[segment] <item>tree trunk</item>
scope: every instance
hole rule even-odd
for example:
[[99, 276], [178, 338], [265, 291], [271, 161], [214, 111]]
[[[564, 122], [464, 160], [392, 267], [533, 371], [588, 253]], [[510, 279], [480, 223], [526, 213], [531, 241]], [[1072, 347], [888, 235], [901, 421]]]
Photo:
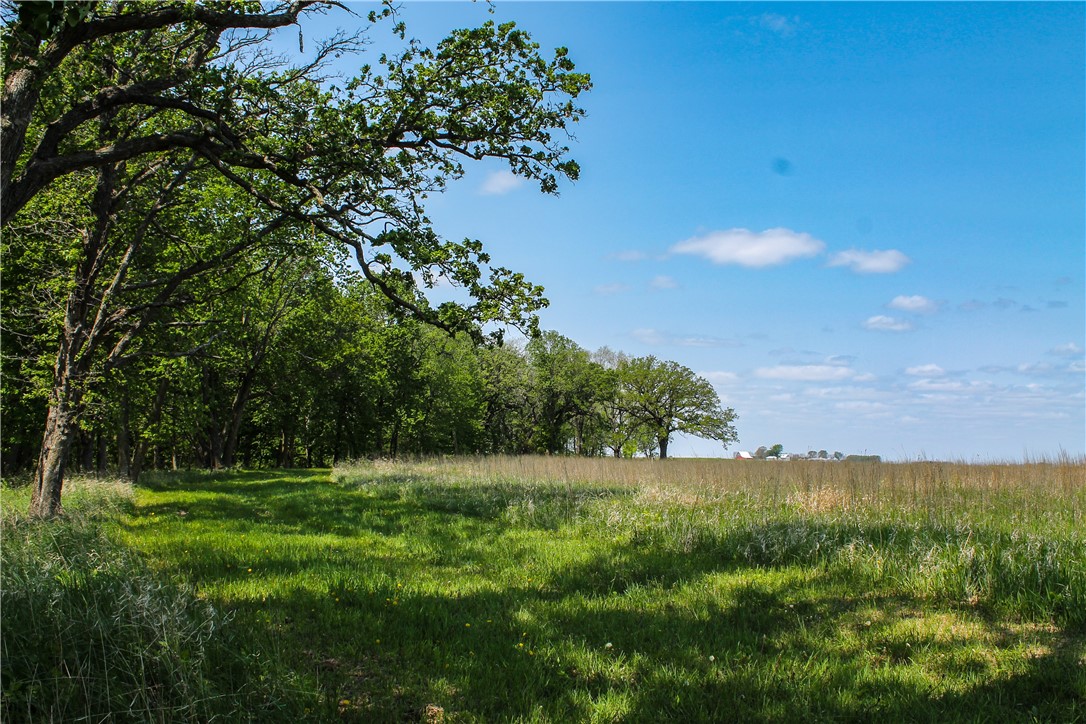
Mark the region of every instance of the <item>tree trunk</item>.
[[398, 415], [394, 421], [389, 444], [389, 456], [394, 459], [396, 458], [398, 449], [400, 426], [400, 420]]
[[63, 344], [55, 369], [53, 389], [48, 410], [42, 444], [36, 469], [30, 509], [30, 515], [47, 518], [61, 514], [61, 495], [64, 479], [65, 463], [76, 435], [77, 412], [80, 395], [72, 386], [66, 348]]
[[79, 468], [80, 472], [84, 474], [90, 473], [94, 467], [95, 450], [94, 443], [94, 438], [88, 433], [81, 429], [78, 436], [79, 440], [80, 463]]
[[231, 406], [230, 415], [230, 420], [226, 433], [222, 456], [222, 464], [226, 467], [231, 467], [235, 464], [240, 430], [243, 422], [247, 404], [251, 397], [253, 384], [262, 358], [261, 356], [243, 376]]
[[105, 436], [101, 431], [97, 435], [97, 473], [102, 476], [107, 472], [108, 466], [108, 444]]
[[[136, 446], [136, 450], [129, 469], [129, 477], [133, 483], [137, 482], [144, 466], [149, 445], [149, 441], [147, 437], [147, 430], [144, 430]], [[147, 428], [150, 429], [160, 421], [169, 383], [168, 378], [162, 377], [159, 382], [154, 403], [147, 420]], [[157, 463], [157, 448], [156, 450], [156, 465]]]
[[294, 432], [284, 427], [281, 430], [281, 436], [279, 456], [279, 468], [289, 468], [293, 466]]
[[126, 394], [122, 400], [117, 436], [118, 474], [127, 478], [130, 474], [132, 458], [130, 444], [131, 439], [129, 420], [130, 416], [128, 395]]
[[37, 517], [49, 518], [61, 514], [61, 494], [64, 477], [64, 463], [70, 448], [73, 437], [71, 431], [72, 423], [70, 411], [64, 406], [50, 406], [47, 415], [46, 426], [36, 471], [30, 509], [30, 514]]
[[669, 440], [669, 436], [665, 435], [658, 438], [659, 446], [660, 459], [663, 460], [667, 458], [667, 449]]

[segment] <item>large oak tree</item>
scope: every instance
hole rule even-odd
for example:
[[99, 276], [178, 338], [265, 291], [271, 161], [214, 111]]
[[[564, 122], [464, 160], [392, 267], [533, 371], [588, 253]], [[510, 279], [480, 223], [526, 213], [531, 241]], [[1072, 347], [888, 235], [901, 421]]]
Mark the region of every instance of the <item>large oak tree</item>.
[[657, 438], [661, 460], [667, 457], [668, 444], [673, 433], [682, 432], [721, 442], [725, 446], [738, 439], [733, 423], [736, 417], [734, 409], [722, 407], [718, 395], [710, 383], [686, 367], [673, 361], [662, 361], [652, 356], [624, 360], [618, 365], [622, 389], [622, 402], [630, 418]]

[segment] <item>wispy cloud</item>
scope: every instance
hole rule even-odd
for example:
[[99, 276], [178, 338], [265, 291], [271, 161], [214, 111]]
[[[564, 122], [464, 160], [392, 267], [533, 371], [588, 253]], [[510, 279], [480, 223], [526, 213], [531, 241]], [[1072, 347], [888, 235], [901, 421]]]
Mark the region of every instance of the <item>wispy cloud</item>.
[[826, 244], [808, 234], [784, 228], [775, 228], [760, 232], [739, 228], [712, 232], [688, 239], [673, 246], [672, 253], [699, 256], [719, 265], [732, 264], [750, 268], [759, 268], [780, 265], [799, 259], [814, 257], [823, 252]]
[[884, 315], [877, 315], [869, 318], [863, 323], [864, 328], [874, 331], [903, 332], [912, 330], [914, 326], [912, 322]]
[[926, 297], [919, 295], [899, 295], [892, 300], [887, 306], [892, 309], [921, 314], [932, 314], [938, 311], [940, 304]]
[[599, 295], [608, 296], [622, 293], [629, 290], [629, 286], [622, 283], [610, 283], [596, 286], [593, 291]]
[[639, 328], [631, 331], [631, 336], [640, 343], [651, 346], [672, 346], [702, 348], [716, 348], [721, 347], [734, 348], [743, 346], [741, 342], [735, 340], [706, 335], [674, 334], [652, 328]]
[[768, 30], [783, 37], [791, 37], [795, 35], [799, 27], [800, 20], [798, 16], [793, 16], [789, 17], [774, 13], [766, 13], [751, 18], [751, 23], [763, 29]]
[[1068, 343], [1057, 346], [1048, 351], [1050, 355], [1060, 356], [1073, 357], [1082, 355], [1084, 351], [1082, 347], [1073, 342], [1068, 342]]
[[904, 268], [911, 260], [903, 253], [897, 250], [880, 250], [868, 251], [852, 249], [851, 250], [834, 253], [827, 264], [831, 267], [846, 267], [855, 273], [868, 274], [895, 273]]
[[771, 367], [764, 367], [756, 369], [754, 373], [756, 377], [773, 380], [815, 382], [822, 381], [838, 381], [848, 379], [855, 375], [855, 371], [849, 367], [829, 364], [821, 365], [779, 365]]
[[486, 178], [480, 188], [480, 192], [484, 195], [504, 195], [514, 190], [524, 183], [524, 179], [519, 177], [507, 170], [491, 172]]
[[651, 280], [649, 284], [650, 287], [655, 290], [669, 290], [679, 288], [678, 282], [672, 277], [664, 275], [658, 275]]

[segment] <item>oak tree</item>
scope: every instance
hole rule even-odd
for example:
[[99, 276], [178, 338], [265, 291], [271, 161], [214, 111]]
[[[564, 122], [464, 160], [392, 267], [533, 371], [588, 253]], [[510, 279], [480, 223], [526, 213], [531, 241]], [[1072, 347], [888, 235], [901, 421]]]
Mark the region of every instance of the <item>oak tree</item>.
[[625, 359], [619, 368], [622, 383], [624, 404], [630, 417], [649, 431], [658, 441], [660, 459], [666, 459], [671, 435], [677, 431], [721, 442], [725, 446], [738, 439], [733, 423], [736, 417], [734, 410], [722, 407], [718, 395], [709, 382], [693, 373], [689, 368], [672, 361], [662, 361], [652, 356]]

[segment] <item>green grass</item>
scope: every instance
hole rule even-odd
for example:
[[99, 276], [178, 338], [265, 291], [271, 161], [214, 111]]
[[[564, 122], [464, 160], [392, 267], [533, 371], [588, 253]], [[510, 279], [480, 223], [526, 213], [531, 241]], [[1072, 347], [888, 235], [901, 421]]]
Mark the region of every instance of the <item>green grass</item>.
[[[775, 481], [704, 478], [673, 482], [661, 477], [679, 468], [649, 463], [592, 474], [558, 458], [524, 475], [495, 470], [478, 461], [359, 465], [328, 471], [161, 475], [150, 480], [100, 520], [105, 544], [141, 554], [132, 567], [205, 605], [229, 622], [229, 647], [205, 646], [210, 668], [192, 678], [217, 693], [215, 660], [224, 657], [245, 695], [213, 712], [223, 720], [408, 721], [1086, 721], [1086, 546], [1081, 462], [1054, 466], [1051, 475], [1022, 466], [1022, 485], [1007, 470], [998, 485], [959, 479], [967, 467], [907, 472], [929, 476], [924, 488], [912, 486], [903, 470], [811, 464], [809, 474], [783, 480], [800, 468], [760, 465]], [[8, 553], [14, 533], [30, 529], [5, 517], [4, 696], [9, 699]], [[4, 509], [23, 504], [18, 493], [5, 491]], [[749, 477], [754, 468], [723, 468]], [[140, 709], [131, 720], [156, 720]]]

